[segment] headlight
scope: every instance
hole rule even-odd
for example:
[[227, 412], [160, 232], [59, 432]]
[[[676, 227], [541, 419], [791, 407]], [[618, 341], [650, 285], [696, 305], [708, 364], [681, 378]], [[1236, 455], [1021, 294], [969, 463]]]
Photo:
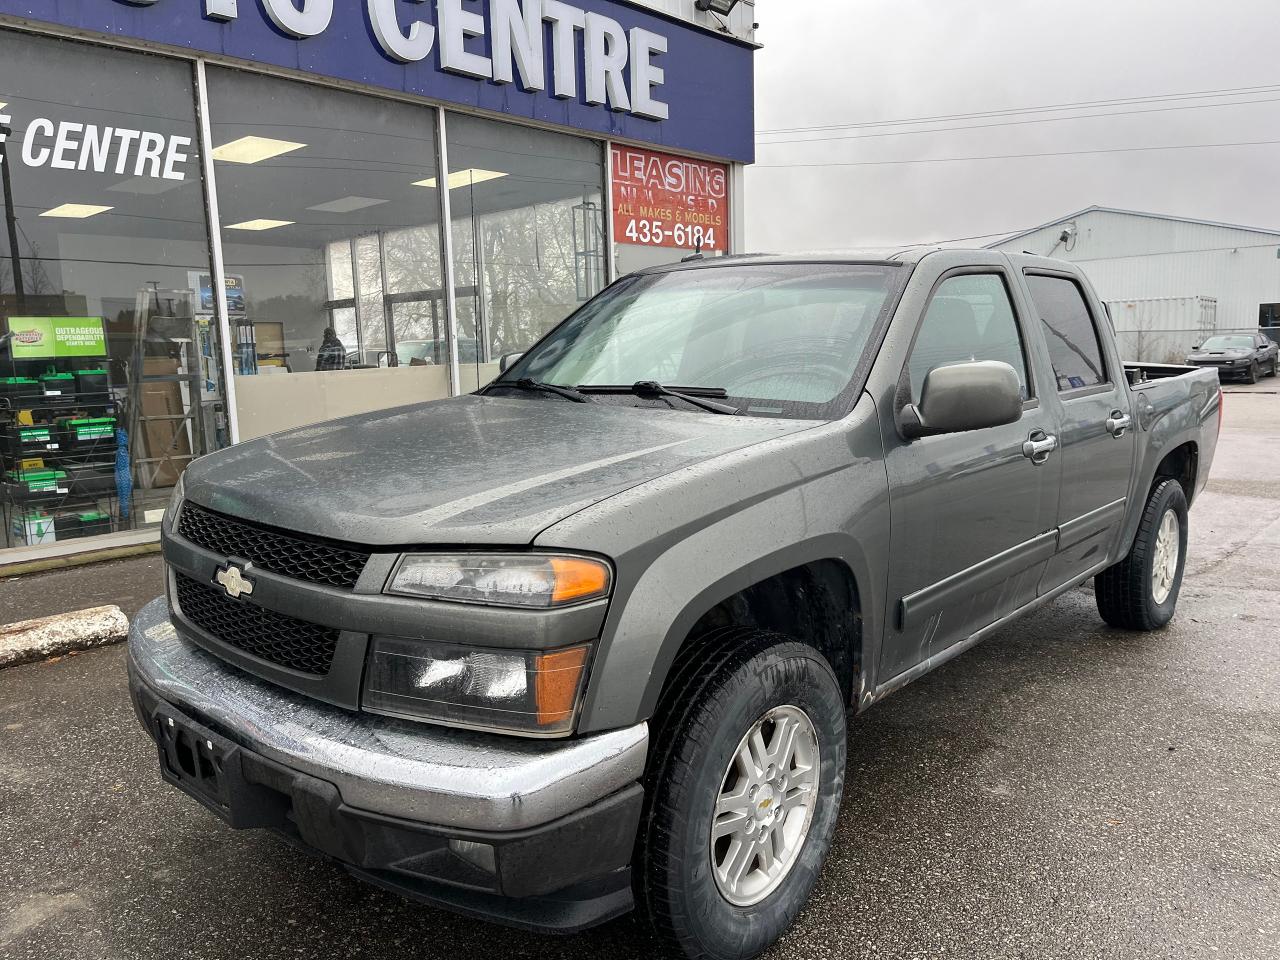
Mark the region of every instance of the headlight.
[[162, 518], [162, 528], [167, 531], [171, 529], [184, 496], [184, 474], [180, 474], [173, 488], [171, 496]]
[[455, 555], [411, 554], [401, 559], [385, 592], [432, 599], [518, 607], [551, 608], [602, 598], [608, 595], [611, 581], [611, 569], [604, 561], [576, 556], [527, 554], [459, 554]]
[[487, 649], [436, 642], [373, 637], [362, 697], [362, 708], [374, 712], [459, 726], [537, 736], [564, 735], [572, 730], [585, 679], [589, 645], [581, 645], [548, 652]]

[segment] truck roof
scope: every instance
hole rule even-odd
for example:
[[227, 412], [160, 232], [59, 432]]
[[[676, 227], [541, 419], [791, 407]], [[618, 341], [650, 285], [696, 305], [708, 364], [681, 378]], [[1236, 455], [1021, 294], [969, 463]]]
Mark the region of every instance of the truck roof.
[[[660, 274], [688, 269], [733, 266], [748, 263], [780, 264], [817, 263], [870, 263], [915, 264], [931, 254], [944, 252], [957, 253], [969, 252], [981, 258], [979, 262], [990, 262], [991, 254], [1003, 252], [975, 247], [943, 247], [935, 245], [914, 245], [912, 246], [853, 248], [845, 250], [780, 253], [752, 253], [695, 259], [691, 257], [680, 262], [650, 267], [635, 272], [641, 274]], [[1064, 261], [1028, 254], [1007, 253], [1008, 257], [1016, 264], [1022, 266], [1039, 265], [1049, 267], [1074, 269]]]

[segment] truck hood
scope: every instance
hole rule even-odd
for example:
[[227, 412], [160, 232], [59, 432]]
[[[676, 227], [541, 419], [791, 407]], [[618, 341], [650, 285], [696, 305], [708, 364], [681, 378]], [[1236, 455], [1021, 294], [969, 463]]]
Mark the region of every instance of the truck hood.
[[257, 439], [196, 460], [185, 473], [186, 498], [200, 505], [248, 520], [318, 536], [377, 547], [435, 544], [528, 545], [544, 529], [584, 508], [631, 487], [722, 454], [814, 426], [813, 421], [735, 417], [604, 403], [580, 404], [554, 399], [508, 399], [473, 395], [354, 416]]

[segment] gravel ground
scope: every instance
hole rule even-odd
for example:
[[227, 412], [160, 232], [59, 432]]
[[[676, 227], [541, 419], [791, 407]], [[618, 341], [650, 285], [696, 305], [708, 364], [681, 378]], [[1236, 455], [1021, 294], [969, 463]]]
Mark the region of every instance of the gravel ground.
[[[1280, 401], [1270, 394], [1231, 397], [1212, 486], [1193, 509], [1190, 560], [1177, 620], [1161, 634], [1127, 635], [1103, 627], [1087, 590], [1075, 591], [872, 709], [853, 725], [848, 784], [836, 844], [813, 901], [771, 957], [1217, 958], [1273, 960], [1280, 954], [1280, 562]], [[159, 780], [153, 751], [128, 707], [121, 647], [0, 671], [0, 958], [197, 958], [372, 957], [389, 960], [476, 956], [552, 958], [646, 957], [638, 927], [627, 918], [573, 939], [546, 939], [453, 917], [370, 888], [264, 835], [234, 832]], [[158, 591], [158, 573], [142, 562], [0, 584], [0, 608], [11, 611], [17, 591], [50, 609], [121, 601], [110, 590], [141, 600]], [[81, 576], [90, 577], [91, 601], [82, 602]]]

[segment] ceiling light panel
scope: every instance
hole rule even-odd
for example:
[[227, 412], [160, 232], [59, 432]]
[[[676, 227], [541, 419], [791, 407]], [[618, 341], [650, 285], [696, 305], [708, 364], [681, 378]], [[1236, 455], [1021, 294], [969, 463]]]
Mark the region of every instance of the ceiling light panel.
[[350, 196], [309, 207], [306, 209], [313, 211], [343, 214], [387, 203], [388, 200], [358, 196]]
[[77, 203], [65, 203], [39, 214], [40, 217], [83, 219], [114, 209], [112, 206]]
[[107, 188], [109, 191], [139, 195], [159, 195], [186, 185], [193, 181], [175, 181], [139, 176]]
[[[456, 189], [506, 177], [507, 173], [476, 168], [470, 168], [451, 173], [448, 178], [450, 189]], [[437, 178], [432, 177], [420, 181], [416, 181], [413, 185], [431, 188], [436, 188], [438, 184]]]
[[295, 222], [289, 221], [264, 218], [260, 218], [227, 225], [225, 229], [230, 229], [248, 231], [263, 231], [291, 225]]
[[215, 148], [212, 153], [213, 158], [218, 161], [243, 164], [253, 164], [277, 157], [307, 147], [305, 143], [249, 135]]

